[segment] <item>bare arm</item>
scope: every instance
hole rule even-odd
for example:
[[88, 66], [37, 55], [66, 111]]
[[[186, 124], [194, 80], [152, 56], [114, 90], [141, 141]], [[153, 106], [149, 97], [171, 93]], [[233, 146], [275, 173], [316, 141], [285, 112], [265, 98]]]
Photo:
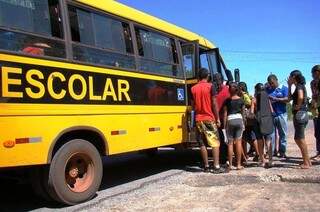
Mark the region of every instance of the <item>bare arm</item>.
[[292, 99], [292, 94], [291, 89], [292, 91], [292, 85], [293, 83], [291, 78], [288, 78], [287, 82], [288, 80], [288, 95], [287, 99], [288, 97], [288, 102], [286, 103], [289, 103]]
[[220, 122], [219, 111], [218, 111], [216, 98], [213, 96], [212, 99], [212, 107], [214, 108], [212, 108], [214, 115], [216, 119], [216, 123], [219, 128], [220, 126]]
[[223, 128], [226, 129], [227, 117], [227, 108], [225, 105], [223, 108], [223, 126], [224, 124]]
[[246, 125], [247, 121], [247, 117], [245, 115], [246, 105], [244, 104], [241, 109], [241, 113], [243, 120], [243, 124]]
[[254, 98], [251, 103], [250, 113], [251, 112], [253, 115], [255, 111], [255, 108], [256, 98]]
[[297, 104], [294, 106], [295, 111], [296, 110], [300, 110], [301, 107], [303, 103], [304, 95], [303, 90], [299, 89], [298, 92]]
[[318, 91], [317, 90], [317, 85], [314, 84], [316, 84], [314, 80], [310, 83], [310, 85], [312, 93], [312, 100], [311, 105], [313, 109], [316, 109], [317, 107], [317, 103], [320, 98], [318, 94], [317, 96]]
[[269, 99], [269, 106], [271, 110], [272, 113], [274, 113], [274, 109], [273, 109], [271, 101]]
[[288, 97], [279, 98], [275, 97], [270, 97], [271, 100], [275, 102], [288, 103], [290, 102]]

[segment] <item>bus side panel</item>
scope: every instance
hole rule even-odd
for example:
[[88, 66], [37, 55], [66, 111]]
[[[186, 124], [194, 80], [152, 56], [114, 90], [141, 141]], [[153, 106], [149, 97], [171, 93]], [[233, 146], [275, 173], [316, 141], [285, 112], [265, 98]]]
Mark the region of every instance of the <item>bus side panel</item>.
[[[99, 130], [104, 134], [108, 144], [109, 154], [123, 153], [133, 151], [150, 148], [170, 145], [180, 143], [184, 141], [186, 125], [185, 122], [185, 113], [171, 113], [167, 114], [146, 114], [112, 115], [93, 115], [89, 116], [85, 115], [75, 116], [32, 116], [10, 117], [0, 117], [0, 167], [28, 166], [33, 165], [46, 164], [48, 160], [48, 154], [52, 143], [61, 132], [69, 128], [80, 126], [86, 126], [95, 128]], [[16, 143], [14, 147], [10, 148], [4, 147], [4, 142], [10, 140]]]
[[185, 113], [178, 114], [155, 114], [133, 115], [122, 116], [114, 117], [112, 123], [109, 128], [111, 131], [119, 129], [126, 131], [126, 134], [117, 136], [109, 136], [109, 150], [110, 154], [123, 153], [128, 151], [132, 151], [175, 144], [183, 142], [185, 139], [186, 126], [185, 121]]

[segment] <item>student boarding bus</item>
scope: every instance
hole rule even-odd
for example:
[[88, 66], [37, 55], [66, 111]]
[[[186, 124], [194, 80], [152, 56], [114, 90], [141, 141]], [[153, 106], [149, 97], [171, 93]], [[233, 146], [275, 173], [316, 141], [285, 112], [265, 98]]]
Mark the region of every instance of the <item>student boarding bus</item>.
[[190, 103], [190, 95], [188, 89], [192, 83], [196, 83], [198, 67], [206, 67], [213, 73], [218, 72], [225, 73], [224, 66], [217, 48], [203, 37], [124, 5], [115, 1], [108, 0], [0, 0], [0, 170], [24, 167], [32, 167], [32, 182], [36, 192], [46, 198], [70, 205], [74, 205], [92, 198], [99, 188], [102, 179], [103, 167], [101, 157], [161, 147], [185, 144], [191, 141], [188, 129], [188, 110]]

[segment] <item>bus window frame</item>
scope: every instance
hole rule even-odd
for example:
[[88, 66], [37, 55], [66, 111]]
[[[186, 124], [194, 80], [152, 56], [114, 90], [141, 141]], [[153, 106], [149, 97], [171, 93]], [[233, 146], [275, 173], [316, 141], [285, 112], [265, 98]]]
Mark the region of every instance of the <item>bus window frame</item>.
[[206, 55], [208, 61], [209, 69], [211, 70], [209, 70], [212, 76], [214, 73], [211, 71], [213, 70], [213, 66], [212, 61], [208, 59], [208, 54], [210, 54], [210, 52], [214, 52], [216, 57], [216, 61], [217, 73], [219, 73], [223, 76], [221, 68], [221, 64], [222, 66], [220, 59], [221, 61], [220, 51], [219, 53], [219, 48], [211, 48], [213, 49], [209, 49], [201, 52], [201, 54], [199, 51], [199, 55], [203, 54], [207, 54]]
[[183, 62], [181, 62], [185, 77], [186, 80], [197, 79], [198, 79], [198, 74], [200, 67], [200, 49], [199, 40], [191, 41], [180, 40], [180, 41], [181, 57], [182, 58], [181, 60], [183, 61], [183, 57], [182, 48], [184, 45], [193, 45], [194, 47], [195, 54], [194, 57], [194, 68], [194, 76], [191, 78], [187, 78], [186, 73], [184, 70], [184, 65], [182, 64]]
[[[137, 51], [136, 53], [138, 61], [140, 62], [141, 58], [143, 60], [150, 61], [158, 63], [162, 63], [168, 65], [172, 65], [176, 66], [181, 69], [181, 65], [182, 63], [180, 59], [178, 48], [179, 48], [176, 43], [177, 42], [177, 38], [168, 34], [162, 32], [154, 29], [150, 27], [147, 27], [143, 25], [133, 22], [133, 27], [134, 27], [133, 31], [136, 33], [134, 35], [136, 43]], [[136, 28], [143, 30], [145, 30], [151, 32], [156, 33], [171, 40], [171, 38], [174, 42], [177, 54], [178, 63], [170, 63], [158, 60], [151, 58], [147, 58], [143, 56], [140, 56], [138, 49], [137, 39], [136, 32]], [[158, 74], [161, 76], [165, 76], [174, 78], [179, 79], [185, 79], [185, 74], [182, 75], [182, 77], [179, 77], [170, 75]], [[139, 70], [138, 65], [137, 70], [139, 71], [143, 73], [153, 74], [157, 74], [158, 73], [152, 72], [148, 72], [140, 70]], [[182, 70], [184, 73], [183, 69]]]
[[[135, 58], [135, 53], [134, 48], [133, 37], [131, 28], [130, 21], [126, 20], [122, 18], [100, 10], [89, 7], [85, 5], [74, 2], [67, 1], [66, 7], [67, 12], [67, 16], [69, 28], [69, 32], [70, 44], [71, 52], [72, 52], [70, 60], [73, 62], [78, 62], [92, 65], [97, 66], [99, 65], [103, 67], [112, 68], [117, 69], [122, 67], [120, 67], [110, 66], [102, 64], [93, 63], [77, 60], [74, 59], [73, 45], [76, 45], [93, 49], [101, 50], [107, 52], [119, 54]], [[97, 46], [93, 45], [86, 44], [72, 40], [72, 38], [70, 26], [70, 18], [69, 9], [68, 11], [69, 6], [70, 6], [84, 10], [90, 13], [92, 17], [93, 13], [115, 20], [128, 25], [130, 30], [132, 46], [133, 48], [133, 53], [131, 54], [126, 52], [126, 53], [114, 50], [115, 49], [107, 48], [101, 48]], [[135, 69], [126, 68], [122, 68], [122, 69], [127, 70], [131, 72], [134, 70], [138, 70], [137, 69], [136, 59], [135, 62]], [[92, 28], [95, 28], [94, 24]]]
[[[0, 27], [2, 29], [14, 32], [28, 34], [26, 35], [38, 36], [42, 38], [54, 40], [64, 42], [65, 46], [66, 56], [65, 58], [60, 57], [56, 57], [45, 55], [30, 55], [22, 52], [0, 49], [0, 53], [26, 57], [31, 58], [47, 60], [59, 62], [72, 63], [70, 64], [89, 66], [114, 70], [150, 75], [167, 78], [170, 78], [177, 82], [182, 82], [179, 80], [186, 80], [185, 72], [183, 71], [183, 77], [176, 77], [176, 76], [145, 72], [138, 69], [133, 69], [111, 66], [81, 61], [73, 59], [73, 53], [72, 46], [73, 42], [71, 36], [69, 17], [68, 5], [70, 5], [111, 17], [119, 21], [127, 23], [129, 26], [132, 40], [134, 54], [130, 55], [135, 58], [135, 63], [136, 67], [139, 66], [139, 55], [137, 45], [137, 41], [135, 33], [135, 26], [149, 30], [160, 34], [174, 40], [176, 46], [177, 56], [179, 63], [173, 65], [177, 65], [182, 71], [183, 69], [183, 59], [181, 46], [181, 42], [185, 43], [194, 42], [192, 41], [186, 40], [180, 37], [142, 24], [113, 14], [94, 7], [70, 0], [59, 0], [59, 4], [63, 27], [63, 38], [49, 37], [43, 36], [35, 33], [9, 28], [4, 27]], [[201, 48], [208, 49], [207, 47], [201, 45]], [[75, 42], [78, 45], [82, 45], [81, 43]], [[90, 49], [95, 47], [89, 45]], [[196, 75], [197, 78], [197, 72]]]
[[[224, 80], [228, 80], [227, 77], [226, 73], [227, 67], [221, 55], [220, 54], [219, 52], [219, 57], [220, 65], [221, 73], [223, 77]], [[223, 72], [225, 73], [222, 73]]]
[[[102, 15], [108, 16], [122, 22], [129, 24], [130, 31], [133, 44], [133, 48], [134, 52], [133, 56], [135, 57], [135, 65], [137, 68], [140, 64], [139, 63], [139, 56], [137, 45], [137, 40], [135, 32], [135, 26], [158, 33], [162, 35], [172, 39], [177, 42], [178, 37], [172, 35], [156, 29], [124, 18], [110, 13], [97, 8], [91, 7], [91, 6], [69, 0], [62, 0], [66, 2], [65, 3], [66, 13], [68, 25], [70, 25], [69, 18], [68, 5], [71, 5], [91, 12], [95, 12]], [[159, 74], [152, 72], [145, 72], [138, 69], [139, 68], [133, 69], [125, 68], [93, 63], [75, 60], [73, 59], [73, 55], [72, 46], [73, 42], [71, 36], [70, 26], [69, 26], [68, 32], [68, 36], [70, 40], [70, 47], [72, 52], [71, 57], [69, 61], [76, 64], [81, 64], [116, 70], [120, 70], [135, 73], [145, 74], [174, 79], [180, 80], [184, 80], [185, 78], [169, 75]], [[178, 46], [176, 46], [178, 55], [178, 60], [181, 61], [179, 54]], [[78, 45], [82, 43], [74, 42]], [[178, 64], [180, 68], [181, 62]], [[162, 62], [160, 61], [154, 61], [157, 62]], [[88, 45], [91, 47], [93, 46]]]
[[6, 27], [0, 26], [0, 29], [3, 30], [12, 32], [17, 33], [33, 36], [37, 37], [54, 41], [63, 42], [65, 46], [65, 57], [56, 57], [45, 55], [32, 55], [25, 53], [21, 51], [14, 51], [2, 49], [0, 49], [0, 53], [17, 55], [18, 56], [25, 56], [33, 58], [41, 58], [50, 60], [54, 60], [63, 62], [68, 61], [68, 49], [67, 51], [68, 44], [66, 38], [68, 35], [67, 31], [65, 31], [65, 25], [64, 10], [63, 6], [65, 5], [65, 0], [59, 0], [59, 9], [62, 20], [61, 25], [62, 23], [62, 38], [60, 38], [52, 36], [47, 36], [28, 31], [10, 27]]

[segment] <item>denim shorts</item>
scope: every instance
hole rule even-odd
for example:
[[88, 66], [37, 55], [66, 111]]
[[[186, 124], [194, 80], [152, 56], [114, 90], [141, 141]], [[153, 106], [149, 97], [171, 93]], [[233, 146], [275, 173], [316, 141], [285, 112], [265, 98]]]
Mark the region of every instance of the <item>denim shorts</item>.
[[305, 139], [305, 129], [308, 123], [307, 119], [304, 123], [299, 122], [296, 118], [296, 113], [293, 118], [294, 129], [295, 129], [294, 139]]
[[230, 119], [232, 120], [228, 120], [227, 125], [226, 134], [227, 132], [228, 143], [232, 142], [237, 139], [241, 139], [244, 130], [243, 126], [243, 119]]

